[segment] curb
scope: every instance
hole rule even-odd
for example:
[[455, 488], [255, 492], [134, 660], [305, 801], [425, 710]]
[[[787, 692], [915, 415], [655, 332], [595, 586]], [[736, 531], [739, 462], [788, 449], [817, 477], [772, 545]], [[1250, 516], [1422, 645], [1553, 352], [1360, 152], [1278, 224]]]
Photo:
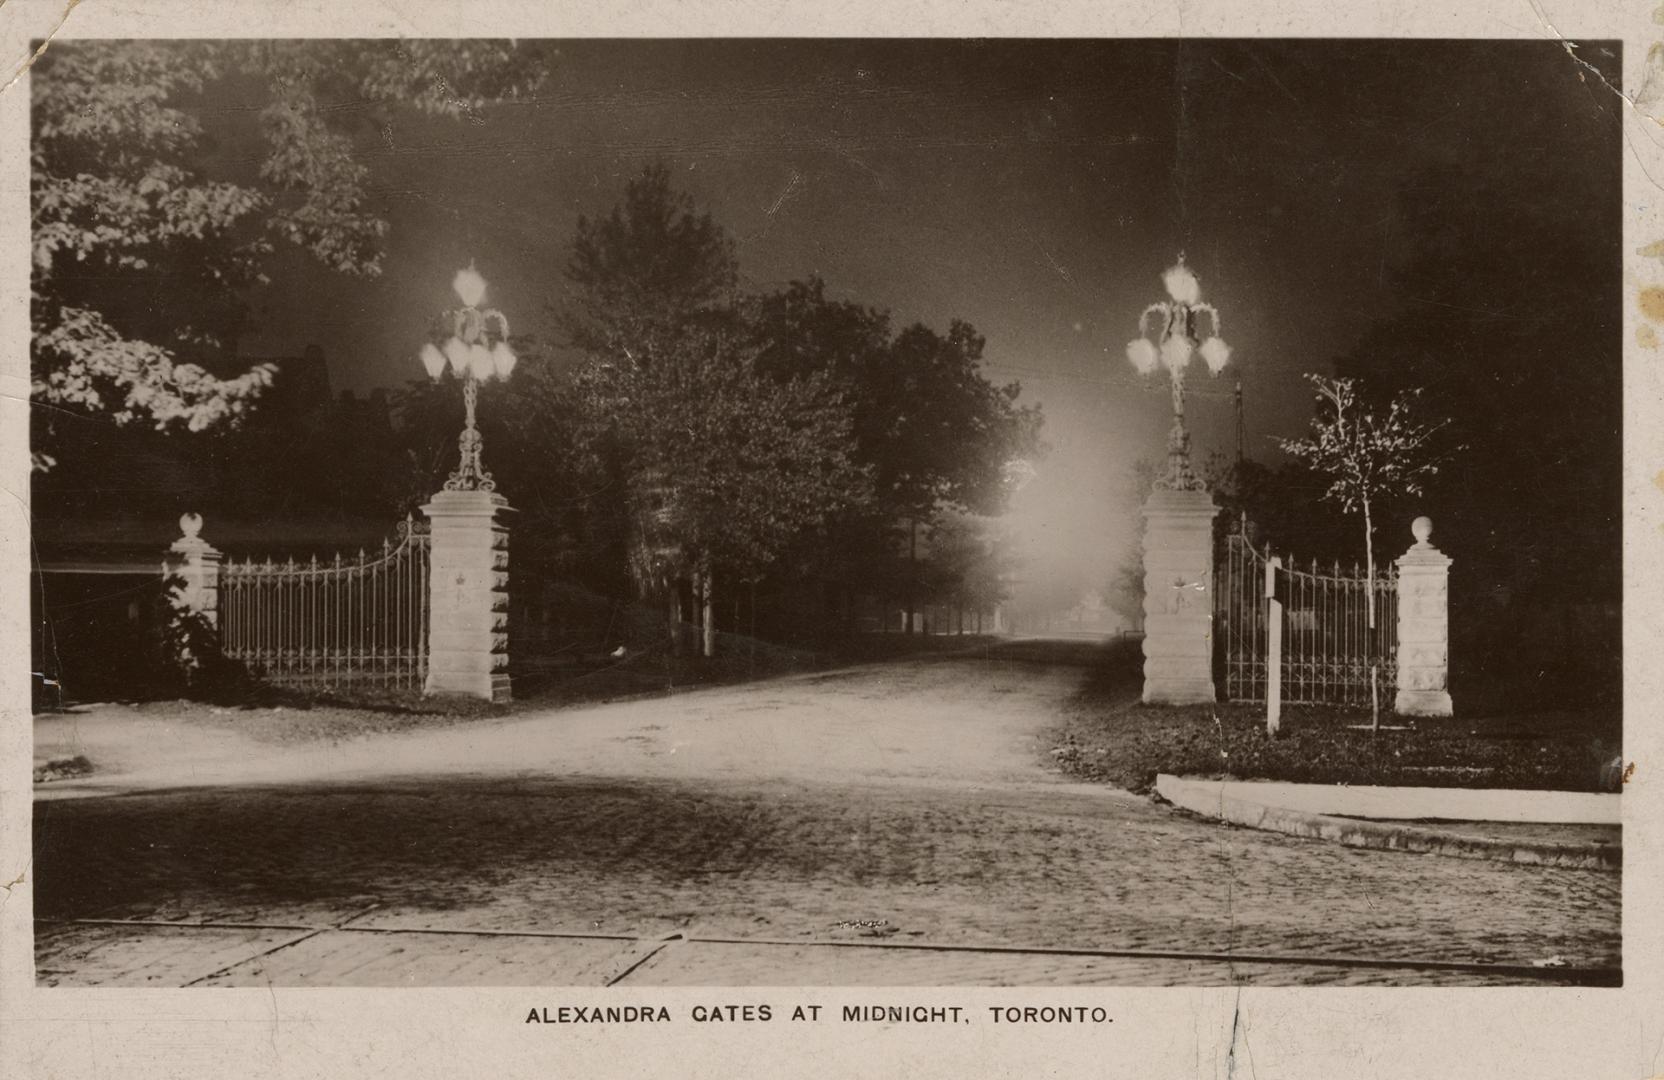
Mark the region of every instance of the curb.
[[1270, 806], [1226, 794], [1223, 781], [1197, 781], [1160, 773], [1156, 779], [1155, 793], [1181, 809], [1236, 825], [1365, 848], [1581, 869], [1618, 870], [1622, 864], [1622, 845], [1575, 843], [1526, 843], [1456, 835], [1429, 828], [1339, 817]]

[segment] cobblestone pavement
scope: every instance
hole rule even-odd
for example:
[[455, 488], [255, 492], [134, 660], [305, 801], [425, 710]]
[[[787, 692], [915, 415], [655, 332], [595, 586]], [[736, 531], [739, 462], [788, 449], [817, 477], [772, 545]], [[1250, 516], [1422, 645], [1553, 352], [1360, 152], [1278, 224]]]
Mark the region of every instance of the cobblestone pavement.
[[[842, 771], [820, 781], [734, 775], [618, 776], [452, 773], [174, 789], [36, 803], [37, 978], [47, 985], [541, 985], [613, 982], [672, 984], [1050, 984], [1205, 985], [1246, 981], [1429, 984], [1529, 981], [1529, 976], [1347, 965], [1356, 960], [1617, 967], [1620, 875], [1355, 849], [1211, 824], [1100, 788], [1065, 783], [1031, 765], [1028, 780], [978, 774], [974, 783], [912, 773], [887, 761], [884, 779], [861, 783]], [[825, 942], [1232, 954], [1242, 961], [826, 947]], [[968, 682], [1009, 677], [965, 662], [955, 678]], [[1251, 956], [1310, 957], [1304, 965], [1253, 962]], [[83, 920], [143, 920], [172, 926], [114, 925]], [[678, 933], [688, 939], [650, 947], [641, 941]], [[879, 668], [860, 677], [873, 688], [889, 677]]]

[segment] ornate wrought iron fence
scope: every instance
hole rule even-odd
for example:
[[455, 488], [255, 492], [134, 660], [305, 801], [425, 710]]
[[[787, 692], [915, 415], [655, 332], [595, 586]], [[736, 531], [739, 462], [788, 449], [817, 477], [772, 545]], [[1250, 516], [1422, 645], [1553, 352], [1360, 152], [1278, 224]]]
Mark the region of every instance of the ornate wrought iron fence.
[[335, 555], [331, 561], [227, 561], [221, 568], [219, 610], [221, 648], [224, 655], [243, 664], [253, 674], [270, 682], [314, 688], [342, 685], [366, 685], [421, 689], [427, 674], [429, 538], [426, 528], [408, 517], [399, 525], [396, 539], [384, 539], [379, 555], [359, 551], [356, 559]]
[[[1282, 700], [1289, 704], [1370, 705], [1372, 668], [1380, 694], [1389, 702], [1396, 679], [1397, 566], [1377, 567], [1372, 588], [1364, 567], [1343, 568], [1338, 562], [1326, 569], [1309, 560], [1302, 570], [1293, 557], [1284, 558], [1277, 587], [1283, 610], [1282, 655]], [[1264, 593], [1268, 556], [1249, 539], [1244, 526], [1226, 537], [1216, 564], [1215, 621], [1218, 644], [1216, 668], [1223, 695], [1227, 700], [1258, 702], [1266, 699], [1269, 602]], [[1375, 604], [1375, 624], [1369, 627], [1369, 603]]]

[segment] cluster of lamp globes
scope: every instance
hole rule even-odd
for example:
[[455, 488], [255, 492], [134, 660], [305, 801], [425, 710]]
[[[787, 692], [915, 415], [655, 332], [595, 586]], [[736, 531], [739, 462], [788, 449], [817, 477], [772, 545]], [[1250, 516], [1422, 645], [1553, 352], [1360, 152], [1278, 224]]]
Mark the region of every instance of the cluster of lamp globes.
[[430, 342], [421, 349], [421, 359], [430, 378], [438, 380], [448, 365], [454, 375], [484, 382], [494, 378], [507, 379], [518, 361], [507, 342], [509, 332], [506, 317], [494, 309], [481, 310], [478, 306], [483, 300], [487, 281], [471, 266], [457, 273], [452, 286], [465, 306], [450, 314], [452, 334], [440, 344]]
[[[1165, 318], [1159, 345], [1142, 334], [1127, 345], [1127, 356], [1138, 372], [1147, 375], [1164, 366], [1177, 377], [1198, 351], [1212, 374], [1217, 375], [1228, 363], [1231, 353], [1230, 347], [1218, 335], [1219, 315], [1211, 305], [1201, 302], [1199, 280], [1186, 266], [1181, 255], [1179, 262], [1164, 273], [1162, 281], [1171, 300], [1150, 305], [1141, 316], [1139, 328], [1144, 329], [1151, 314], [1159, 314]], [[1198, 345], [1191, 335], [1194, 315], [1205, 312], [1211, 319], [1213, 333]]]

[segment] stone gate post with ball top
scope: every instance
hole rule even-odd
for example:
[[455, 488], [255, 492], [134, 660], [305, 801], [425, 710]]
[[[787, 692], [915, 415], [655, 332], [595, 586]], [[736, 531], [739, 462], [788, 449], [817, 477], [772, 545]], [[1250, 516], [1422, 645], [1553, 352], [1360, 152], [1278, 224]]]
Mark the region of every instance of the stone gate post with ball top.
[[[167, 599], [178, 617], [197, 622], [201, 630], [212, 636], [219, 630], [219, 600], [221, 568], [224, 554], [200, 536], [204, 520], [198, 513], [188, 512], [179, 519], [181, 536], [170, 544], [168, 559], [163, 562], [163, 578], [173, 583]], [[208, 642], [197, 640], [193, 649], [192, 634], [187, 634], [172, 643], [176, 653], [173, 659], [188, 670], [199, 668], [210, 658], [195, 650], [212, 648]]]
[[1448, 577], [1452, 560], [1431, 544], [1432, 521], [1426, 516], [1414, 520], [1411, 529], [1416, 542], [1398, 561], [1397, 688], [1394, 711], [1407, 716], [1453, 716], [1453, 703], [1448, 687], [1449, 644]]

